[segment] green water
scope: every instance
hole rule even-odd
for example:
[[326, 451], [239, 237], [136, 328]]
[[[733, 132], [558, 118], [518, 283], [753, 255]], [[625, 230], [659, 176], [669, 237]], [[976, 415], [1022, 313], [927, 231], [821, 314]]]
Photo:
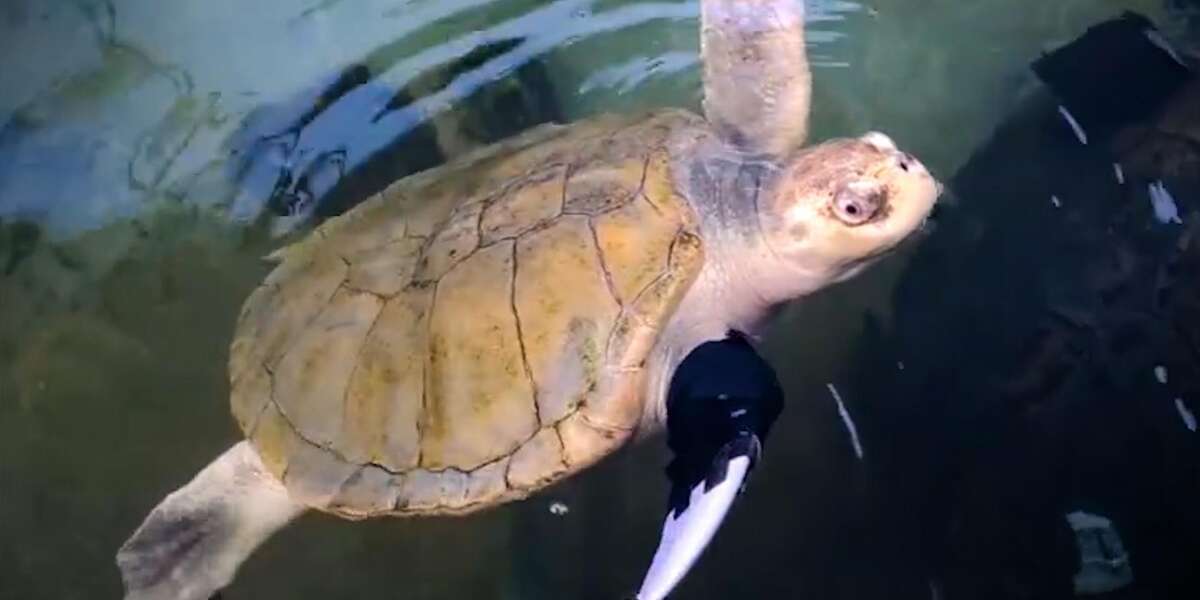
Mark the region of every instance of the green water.
[[[239, 133], [324, 85], [350, 64], [366, 65], [382, 98], [399, 88], [433, 85], [438, 70], [482, 41], [524, 38], [563, 119], [664, 105], [699, 106], [694, 4], [670, 2], [585, 1], [351, 0], [186, 3], [6, 0], [0, 7], [0, 399], [0, 599], [115, 599], [121, 592], [114, 551], [162, 496], [181, 485], [239, 436], [228, 411], [224, 360], [240, 302], [268, 270], [261, 257], [280, 244], [263, 189], [235, 176]], [[667, 457], [656, 440], [623, 453], [592, 471], [527, 500], [470, 518], [349, 523], [310, 514], [268, 542], [245, 566], [225, 598], [617, 598], [635, 589], [654, 549], [666, 491], [661, 469]], [[1074, 38], [1090, 24], [1129, 8], [1158, 18], [1160, 3], [1149, 0], [874, 1], [823, 5], [825, 18], [811, 24], [816, 89], [813, 133], [819, 138], [883, 129], [947, 179], [1037, 85], [1026, 66], [1041, 51]], [[867, 311], [889, 332], [897, 320], [892, 291], [906, 266], [906, 253], [787, 312], [767, 338], [770, 358], [786, 364], [790, 401], [820, 407], [784, 412], [755, 483], [679, 596], [683, 598], [798, 597], [838, 580], [839, 597], [927, 597], [925, 575], [864, 566], [833, 526], [816, 526], [802, 513], [855, 504], [854, 498], [821, 494], [822, 489], [859, 489], [872, 483], [854, 468], [832, 406], [810, 392], [853, 371]], [[820, 554], [845, 558], [845, 571], [818, 573], [802, 563]], [[872, 513], [864, 505], [847, 526], [869, 537]], [[482, 141], [470, 136], [442, 145], [450, 157]], [[447, 120], [466, 99], [448, 98]], [[552, 515], [551, 502], [565, 502], [568, 514]]]

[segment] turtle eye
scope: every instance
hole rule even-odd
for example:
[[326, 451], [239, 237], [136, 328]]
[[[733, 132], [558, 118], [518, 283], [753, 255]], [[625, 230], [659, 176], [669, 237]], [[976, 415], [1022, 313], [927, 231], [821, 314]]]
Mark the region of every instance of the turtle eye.
[[883, 204], [883, 191], [880, 186], [869, 182], [860, 182], [849, 183], [835, 195], [832, 204], [833, 213], [839, 220], [848, 225], [859, 225], [867, 222], [876, 216]]

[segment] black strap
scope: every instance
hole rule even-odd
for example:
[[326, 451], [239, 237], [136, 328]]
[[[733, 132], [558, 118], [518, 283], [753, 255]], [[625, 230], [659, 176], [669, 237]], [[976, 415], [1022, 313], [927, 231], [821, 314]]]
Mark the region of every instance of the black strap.
[[668, 445], [675, 455], [665, 471], [673, 484], [668, 507], [677, 514], [688, 507], [690, 491], [703, 481], [708, 489], [724, 480], [728, 461], [737, 456], [749, 456], [753, 465], [757, 460], [770, 429], [783, 409], [783, 393], [773, 369], [756, 351], [743, 334], [732, 331], [726, 339], [705, 343], [693, 350], [677, 368], [668, 391], [667, 404]]

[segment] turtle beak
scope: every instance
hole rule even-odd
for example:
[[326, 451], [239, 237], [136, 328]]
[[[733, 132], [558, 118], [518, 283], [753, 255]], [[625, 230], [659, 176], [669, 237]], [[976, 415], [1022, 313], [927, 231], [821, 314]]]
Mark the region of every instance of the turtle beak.
[[691, 489], [687, 504], [683, 509], [671, 509], [664, 524], [658, 548], [637, 595], [636, 600], [663, 600], [684, 577], [710, 542], [731, 508], [735, 499], [743, 488], [753, 463], [750, 455], [738, 455], [727, 460], [723, 478], [714, 484], [712, 478], [698, 483]]

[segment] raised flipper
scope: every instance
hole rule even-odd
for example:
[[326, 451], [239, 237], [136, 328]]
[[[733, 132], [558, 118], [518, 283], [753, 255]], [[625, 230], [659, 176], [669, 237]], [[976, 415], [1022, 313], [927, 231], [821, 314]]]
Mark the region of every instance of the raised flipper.
[[691, 352], [675, 372], [668, 394], [668, 443], [676, 456], [666, 470], [672, 484], [668, 511], [658, 548], [637, 595], [637, 600], [662, 600], [683, 578], [710, 542], [745, 485], [748, 476], [761, 454], [762, 444], [783, 407], [783, 395], [774, 372], [742, 335], [734, 333], [727, 339], [703, 344]]
[[702, 0], [701, 39], [705, 86], [705, 111], [710, 122], [726, 142], [746, 152], [781, 157], [800, 147], [807, 135], [811, 95], [811, 75], [805, 47], [804, 20], [804, 0]]
[[306, 508], [291, 500], [281, 482], [265, 470], [258, 455], [247, 442], [240, 442], [199, 473], [189, 484], [167, 496], [150, 514], [134, 534], [117, 552], [117, 561], [126, 589], [125, 600], [207, 600], [230, 582], [241, 563], [269, 536], [303, 512]]

